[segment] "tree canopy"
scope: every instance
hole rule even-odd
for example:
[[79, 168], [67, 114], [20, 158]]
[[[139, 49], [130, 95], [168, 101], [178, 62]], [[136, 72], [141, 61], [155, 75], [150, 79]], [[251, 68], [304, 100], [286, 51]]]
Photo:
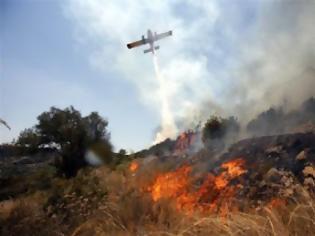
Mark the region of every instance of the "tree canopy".
[[213, 148], [214, 146], [218, 147], [222, 147], [224, 146], [224, 142], [226, 138], [232, 138], [238, 134], [240, 129], [240, 125], [235, 117], [223, 118], [215, 116], [211, 116], [207, 121], [204, 126], [202, 130], [202, 140], [206, 147]]
[[62, 157], [61, 171], [68, 177], [75, 175], [79, 169], [87, 164], [84, 157], [87, 150], [93, 148], [97, 145], [98, 154], [106, 163], [110, 162], [112, 148], [109, 141], [110, 135], [107, 130], [108, 122], [96, 112], [92, 112], [87, 116], [83, 117], [80, 112], [72, 107], [61, 109], [51, 107], [49, 111], [44, 112], [37, 117], [38, 123], [32, 128], [22, 131], [18, 139], [17, 143], [21, 145], [27, 145], [33, 148], [45, 145], [58, 147]]

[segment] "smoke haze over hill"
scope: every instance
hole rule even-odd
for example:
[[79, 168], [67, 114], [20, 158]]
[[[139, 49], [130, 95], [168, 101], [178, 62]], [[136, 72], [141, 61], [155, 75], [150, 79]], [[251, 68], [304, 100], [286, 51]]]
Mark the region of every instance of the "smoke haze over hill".
[[[133, 81], [143, 102], [161, 115], [162, 111], [159, 104], [159, 86], [154, 78], [154, 71], [151, 60], [139, 50], [130, 52], [123, 45], [130, 40], [139, 38], [140, 34], [148, 28], [158, 31], [173, 29], [175, 36], [161, 43], [161, 49], [158, 53], [161, 61], [161, 74], [167, 83], [164, 92], [172, 114], [177, 122], [181, 121], [182, 125], [190, 124], [197, 116], [200, 120], [212, 113], [223, 115], [236, 114], [242, 122], [247, 122], [257, 114], [273, 105], [284, 105], [289, 109], [299, 104], [304, 100], [314, 94], [314, 59], [315, 45], [313, 24], [315, 17], [312, 10], [315, 6], [314, 1], [306, 0], [302, 2], [270, 1], [247, 2], [243, 5], [225, 1], [198, 2], [188, 1], [171, 1], [164, 3], [157, 1], [131, 1], [117, 1], [113, 3], [98, 1], [70, 1], [65, 6], [66, 14], [77, 23], [77, 32], [78, 40], [84, 43], [92, 43], [96, 40], [105, 43], [96, 47], [95, 53], [91, 55], [90, 62], [100, 70], [107, 70], [112, 67], [120, 71], [121, 78]], [[117, 27], [108, 27], [119, 18]]]

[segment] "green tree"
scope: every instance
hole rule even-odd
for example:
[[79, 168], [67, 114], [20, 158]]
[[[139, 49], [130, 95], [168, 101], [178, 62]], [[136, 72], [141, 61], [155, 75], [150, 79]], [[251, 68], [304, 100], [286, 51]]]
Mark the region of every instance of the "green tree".
[[206, 147], [214, 148], [212, 147], [220, 147], [218, 148], [224, 147], [225, 141], [227, 139], [234, 139], [237, 135], [239, 133], [240, 127], [239, 123], [235, 117], [223, 118], [215, 116], [211, 116], [207, 121], [204, 126], [202, 130], [202, 140]]
[[26, 137], [33, 137], [34, 140], [38, 140], [37, 146], [42, 145], [51, 145], [59, 147], [60, 152], [62, 156], [62, 163], [60, 167], [61, 171], [68, 177], [74, 176], [80, 168], [84, 167], [87, 164], [84, 157], [87, 150], [93, 148], [97, 143], [98, 149], [102, 149], [102, 154], [106, 156], [106, 163], [110, 162], [111, 158], [112, 148], [109, 140], [110, 136], [107, 130], [108, 122], [104, 119], [96, 112], [93, 112], [89, 115], [83, 118], [80, 112], [76, 110], [72, 106], [63, 110], [53, 107], [49, 111], [41, 113], [38, 117], [38, 124], [32, 129], [30, 129], [20, 135], [18, 142], [24, 144], [31, 144]]
[[17, 144], [21, 146], [25, 146], [27, 148], [32, 152], [36, 151], [40, 143], [40, 138], [38, 134], [36, 132], [34, 128], [27, 128], [29, 129], [24, 129], [19, 135], [18, 139], [16, 143]]

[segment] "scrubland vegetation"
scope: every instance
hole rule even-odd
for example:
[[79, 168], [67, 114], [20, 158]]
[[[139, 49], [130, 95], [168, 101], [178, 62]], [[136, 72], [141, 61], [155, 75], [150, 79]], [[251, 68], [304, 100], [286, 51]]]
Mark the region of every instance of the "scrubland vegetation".
[[206, 214], [197, 211], [189, 214], [176, 208], [173, 199], [161, 199], [155, 203], [152, 199], [150, 193], [143, 190], [140, 186], [144, 187], [151, 181], [154, 174], [143, 173], [139, 176], [135, 175], [128, 170], [127, 166], [119, 166], [120, 170], [111, 170], [106, 167], [81, 171], [74, 179], [54, 179], [51, 189], [44, 191], [39, 191], [1, 202], [1, 235], [144, 235], [284, 235], [312, 235], [315, 229], [315, 207], [314, 202], [308, 192], [303, 190], [298, 198], [291, 201], [287, 204], [280, 200], [275, 200], [267, 204], [253, 207], [249, 205], [245, 211], [231, 209], [223, 214], [216, 212]]
[[[127, 155], [124, 150], [113, 153], [106, 120], [94, 112], [87, 116], [83, 116], [72, 107], [64, 109], [52, 108], [38, 117], [38, 123], [33, 127], [22, 132], [16, 142], [0, 146], [2, 156], [0, 177], [0, 235], [70, 235], [74, 236], [97, 235], [251, 235], [313, 235], [315, 231], [315, 147], [314, 125], [304, 134], [296, 132], [306, 123], [315, 124], [315, 99], [309, 99], [299, 109], [286, 113], [279, 108], [273, 108], [259, 115], [246, 126], [242, 127], [236, 118], [210, 117], [204, 124], [201, 130], [185, 132], [175, 140], [167, 140], [146, 150]], [[102, 164], [94, 167], [90, 166], [86, 158], [87, 151], [92, 151], [101, 160]], [[267, 134], [272, 136], [245, 139], [238, 142], [243, 127], [252, 135]], [[275, 135], [288, 132], [293, 134]]]

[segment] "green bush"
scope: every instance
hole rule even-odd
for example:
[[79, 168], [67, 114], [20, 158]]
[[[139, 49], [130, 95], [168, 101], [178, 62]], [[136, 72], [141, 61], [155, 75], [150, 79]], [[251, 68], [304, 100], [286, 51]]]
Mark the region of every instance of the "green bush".
[[213, 145], [220, 147], [224, 146], [224, 143], [225, 139], [230, 138], [234, 138], [239, 133], [240, 127], [239, 123], [235, 117], [223, 118], [215, 116], [211, 116], [207, 121], [204, 126], [202, 130], [202, 140], [206, 147], [213, 147]]
[[87, 117], [82, 117], [81, 113], [71, 106], [63, 110], [53, 107], [49, 111], [41, 113], [38, 117], [38, 124], [33, 128], [22, 131], [18, 139], [17, 144], [29, 147], [36, 148], [47, 146], [51, 148], [54, 147], [59, 151], [62, 157], [62, 161], [59, 167], [59, 170], [68, 177], [75, 176], [79, 169], [87, 165], [84, 157], [87, 150], [94, 147], [97, 143], [98, 149], [102, 150], [102, 157], [108, 164], [111, 160], [112, 156], [112, 147], [109, 141], [110, 136], [107, 130], [108, 122], [104, 119], [96, 112], [92, 112]]

